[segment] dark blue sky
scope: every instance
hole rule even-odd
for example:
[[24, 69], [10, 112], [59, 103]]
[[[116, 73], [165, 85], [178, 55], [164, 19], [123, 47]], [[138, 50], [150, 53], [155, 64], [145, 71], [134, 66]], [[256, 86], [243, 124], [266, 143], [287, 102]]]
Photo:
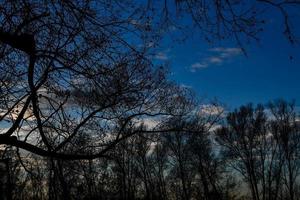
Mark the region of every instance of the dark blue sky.
[[[251, 102], [256, 103], [265, 103], [270, 100], [281, 98], [288, 100], [296, 100], [296, 104], [300, 106], [300, 42], [296, 45], [291, 45], [282, 33], [283, 31], [282, 22], [280, 17], [274, 13], [270, 13], [270, 17], [269, 24], [265, 27], [265, 31], [259, 36], [261, 39], [260, 43], [252, 42], [246, 45], [247, 57], [241, 53], [234, 41], [229, 41], [215, 42], [214, 45], [208, 45], [205, 41], [201, 39], [201, 35], [196, 32], [187, 40], [184, 43], [168, 45], [173, 47], [163, 49], [156, 58], [170, 62], [171, 70], [171, 78], [181, 85], [192, 88], [200, 97], [204, 97], [208, 99], [216, 98], [230, 108]], [[296, 35], [300, 36], [300, 14], [294, 20], [294, 30]], [[289, 59], [291, 55], [294, 59]]]

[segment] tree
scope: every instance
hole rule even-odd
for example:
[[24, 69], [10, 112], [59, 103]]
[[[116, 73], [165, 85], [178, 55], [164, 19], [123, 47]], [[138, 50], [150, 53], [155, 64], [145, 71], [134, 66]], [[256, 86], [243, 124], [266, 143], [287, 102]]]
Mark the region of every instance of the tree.
[[[175, 185], [172, 187], [176, 196], [181, 197], [180, 199], [187, 200], [191, 199], [192, 195], [192, 182], [194, 178], [195, 174], [195, 170], [193, 168], [190, 158], [191, 156], [190, 151], [188, 151], [189, 146], [188, 145], [189, 132], [184, 133], [175, 131], [165, 135], [165, 141], [164, 145], [168, 146], [170, 157], [170, 161], [174, 167], [172, 169], [171, 176], [169, 176], [175, 180], [169, 180]], [[178, 118], [170, 121], [168, 126], [174, 126], [179, 127], [187, 125], [183, 119]]]
[[299, 175], [299, 124], [297, 123], [294, 103], [289, 103], [283, 100], [278, 100], [269, 103], [266, 110], [264, 106], [259, 105], [255, 108], [250, 104], [228, 114], [227, 119], [227, 124], [223, 127], [217, 130], [217, 139], [223, 150], [222, 154], [226, 159], [228, 164], [240, 173], [245, 179], [249, 186], [248, 187], [253, 199], [271, 200], [276, 199], [297, 199], [297, 179]]
[[[260, 139], [265, 135], [265, 125], [266, 119], [263, 108], [262, 106], [259, 106], [254, 110], [251, 104], [246, 106], [242, 106], [240, 109], [228, 114], [227, 119], [228, 127], [225, 127], [217, 131], [218, 141], [224, 148], [226, 157], [231, 160], [230, 162], [234, 168], [243, 176], [248, 184], [251, 191], [252, 199], [260, 200], [259, 184], [260, 178], [258, 169], [260, 164], [259, 161], [259, 157], [258, 148], [263, 140]], [[262, 154], [265, 156], [266, 152]]]
[[274, 119], [271, 123], [271, 125], [273, 136], [276, 141], [283, 160], [281, 168], [283, 176], [283, 180], [285, 185], [288, 192], [288, 198], [292, 200], [296, 199], [296, 181], [299, 174], [300, 167], [299, 162], [300, 138], [299, 125], [297, 122], [296, 118], [295, 103], [293, 102], [289, 103], [283, 100], [277, 100], [269, 103], [269, 107], [274, 118]]
[[[148, 33], [145, 27], [137, 27], [132, 23], [136, 19], [143, 16], [141, 12], [130, 10], [120, 10], [123, 4], [108, 2], [99, 3], [86, 1], [66, 2], [45, 1], [41, 2], [31, 1], [24, 1], [16, 3], [12, 1], [5, 1], [1, 6], [1, 29], [0, 33], [1, 49], [1, 74], [3, 78], [1, 84], [1, 121], [7, 120], [9, 128], [0, 135], [1, 144], [11, 145], [42, 156], [54, 157], [62, 159], [91, 159], [105, 156], [109, 150], [113, 149], [119, 142], [137, 133], [152, 130], [142, 130], [126, 131], [127, 127], [136, 125], [145, 117], [164, 117], [176, 114], [172, 111], [173, 101], [180, 97], [188, 99], [183, 89], [168, 82], [165, 77], [165, 71], [163, 67], [154, 67], [147, 57], [148, 53], [144, 47]], [[87, 143], [89, 147], [79, 146], [74, 149], [78, 136], [87, 134], [92, 134]], [[130, 41], [126, 41], [126, 37], [132, 37]], [[137, 42], [142, 43], [142, 47], [138, 47]], [[72, 147], [72, 153], [67, 151]]]
[[[299, 9], [300, 3], [299, 1], [281, 0], [255, 0], [251, 1], [243, 0], [236, 0], [232, 1], [228, 0], [223, 1], [217, 0], [168, 0], [164, 0], [160, 4], [152, 1], [151, 8], [156, 9], [162, 14], [161, 18], [162, 18], [160, 25], [166, 30], [175, 28], [187, 33], [187, 27], [196, 27], [200, 34], [208, 43], [213, 43], [216, 41], [231, 39], [237, 44], [246, 55], [247, 53], [247, 43], [251, 41], [259, 42], [261, 40], [260, 35], [264, 30], [266, 25], [270, 23], [269, 16], [270, 13], [277, 13], [282, 19], [282, 32], [290, 44], [294, 44], [298, 43], [295, 27], [297, 27], [298, 21], [293, 16], [298, 12], [295, 10]], [[185, 23], [188, 18], [190, 23]]]
[[[121, 133], [127, 124], [142, 118], [148, 117], [173, 115], [171, 105], [176, 96], [189, 97], [179, 88], [171, 84], [165, 77], [165, 69], [154, 66], [150, 58], [162, 35], [163, 30], [168, 29], [174, 18], [174, 10], [183, 15], [189, 15], [206, 36], [221, 38], [225, 36], [234, 36], [237, 42], [242, 45], [239, 33], [255, 38], [262, 24], [261, 17], [256, 13], [262, 3], [278, 9], [284, 17], [285, 32], [289, 39], [293, 42], [288, 6], [293, 5], [298, 6], [299, 2], [284, 1], [280, 2], [262, 1], [255, 1], [249, 5], [243, 1], [167, 1], [155, 4], [151, 1], [142, 3], [113, 0], [107, 1], [75, 1], [71, 2], [49, 1], [38, 2], [29, 0], [18, 2], [7, 0], [0, 3], [1, 28], [0, 32], [1, 50], [1, 97], [1, 121], [8, 121], [10, 127], [0, 135], [1, 143], [21, 148], [42, 156], [48, 156], [66, 159], [74, 159], [95, 158], [103, 156], [119, 142], [135, 133], [146, 131], [139, 131], [129, 134]], [[73, 140], [83, 132], [93, 132], [95, 137], [90, 141], [95, 147], [94, 155], [87, 155], [83, 152], [79, 155], [63, 152], [65, 147], [72, 145]], [[22, 131], [22, 139], [15, 136]], [[119, 120], [123, 120], [123, 124], [119, 127]], [[178, 25], [183, 22], [179, 18]], [[252, 8], [248, 10], [243, 5]], [[237, 10], [247, 10], [245, 13]]]

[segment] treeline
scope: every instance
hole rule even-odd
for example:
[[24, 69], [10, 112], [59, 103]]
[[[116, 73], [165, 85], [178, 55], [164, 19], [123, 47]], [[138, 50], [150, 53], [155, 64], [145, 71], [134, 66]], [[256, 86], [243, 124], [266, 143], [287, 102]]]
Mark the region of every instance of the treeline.
[[[110, 151], [106, 158], [76, 161], [69, 161], [38, 157], [14, 148], [7, 148], [2, 154], [2, 158], [10, 158], [10, 176], [13, 199], [150, 199], [178, 199], [187, 200], [192, 199], [215, 200], [219, 199], [230, 200], [246, 199], [261, 200], [294, 200], [299, 199], [300, 193], [299, 177], [300, 161], [300, 128], [294, 103], [278, 100], [265, 105], [254, 106], [250, 104], [243, 106], [229, 113], [220, 112], [197, 112], [190, 116], [173, 118], [160, 124], [160, 126], [175, 128], [173, 132], [156, 132], [144, 134], [137, 134], [123, 141]], [[84, 136], [78, 142], [86, 146]], [[188, 131], [176, 131], [176, 127]], [[145, 122], [142, 126], [150, 125]]]

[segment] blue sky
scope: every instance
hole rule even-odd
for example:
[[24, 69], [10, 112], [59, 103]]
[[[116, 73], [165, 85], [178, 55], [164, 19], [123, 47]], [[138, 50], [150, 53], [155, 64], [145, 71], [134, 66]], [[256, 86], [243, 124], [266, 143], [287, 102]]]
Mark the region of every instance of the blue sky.
[[[270, 100], [281, 98], [288, 100], [295, 100], [298, 107], [300, 104], [300, 42], [296, 45], [291, 45], [282, 33], [283, 29], [280, 17], [274, 13], [270, 13], [270, 23], [265, 27], [265, 31], [260, 36], [261, 40], [260, 43], [252, 42], [245, 46], [247, 51], [247, 57], [241, 53], [234, 41], [229, 41], [215, 42], [214, 45], [208, 45], [194, 29], [195, 33], [183, 43], [173, 43], [167, 48], [162, 49], [157, 57], [170, 63], [171, 79], [184, 86], [192, 88], [198, 96], [210, 99], [216, 98], [230, 108], [233, 108], [249, 102], [258, 103], [266, 103]], [[295, 20], [294, 29], [296, 34], [300, 33], [300, 15], [299, 20]], [[291, 55], [294, 59], [289, 59]]]

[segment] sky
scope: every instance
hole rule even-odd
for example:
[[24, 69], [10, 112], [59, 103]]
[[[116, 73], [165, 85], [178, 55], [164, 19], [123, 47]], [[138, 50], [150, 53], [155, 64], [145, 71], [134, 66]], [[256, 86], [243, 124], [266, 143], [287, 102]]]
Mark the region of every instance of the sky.
[[[283, 34], [282, 18], [274, 12], [269, 13], [270, 19], [263, 33], [259, 35], [261, 41], [258, 43], [253, 41], [245, 46], [247, 54], [247, 56], [244, 55], [234, 41], [224, 41], [216, 42], [212, 45], [207, 44], [195, 30], [191, 30], [194, 34], [182, 43], [173, 43], [160, 51], [157, 55], [157, 59], [163, 60], [169, 63], [170, 67], [170, 78], [184, 87], [191, 88], [199, 96], [209, 100], [216, 99], [229, 108], [234, 108], [247, 103], [266, 103], [271, 100], [282, 98], [289, 101], [296, 100], [296, 106], [300, 106], [300, 37], [298, 44], [294, 45], [290, 44]], [[298, 37], [300, 33], [300, 15], [292, 17], [299, 17], [294, 19], [294, 30]]]

